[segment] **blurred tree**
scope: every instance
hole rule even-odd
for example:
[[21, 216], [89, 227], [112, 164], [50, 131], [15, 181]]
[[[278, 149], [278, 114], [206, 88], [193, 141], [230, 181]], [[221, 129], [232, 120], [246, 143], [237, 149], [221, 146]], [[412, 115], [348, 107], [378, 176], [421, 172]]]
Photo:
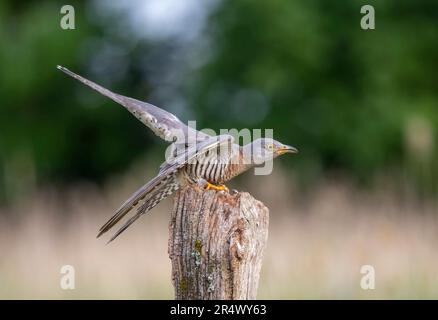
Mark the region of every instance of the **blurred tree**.
[[[437, 105], [438, 101], [437, 88], [438, 47], [436, 22], [438, 18], [438, 3], [434, 1], [417, 2], [413, 1], [309, 1], [297, 2], [285, 0], [262, 1], [252, 0], [224, 1], [212, 17], [209, 27], [212, 57], [200, 71], [201, 75], [192, 86], [193, 104], [199, 112], [210, 113], [208, 119], [216, 119], [213, 115], [217, 106], [224, 110], [220, 125], [229, 126], [244, 126], [248, 113], [258, 113], [257, 106], [246, 105], [240, 117], [228, 117], [236, 106], [231, 102], [243, 90], [254, 90], [264, 95], [270, 109], [266, 116], [251, 125], [274, 128], [274, 133], [282, 140], [297, 145], [301, 152], [293, 163], [303, 177], [311, 177], [312, 173], [334, 169], [348, 172], [363, 182], [369, 181], [375, 174], [393, 167], [403, 168], [406, 164], [406, 146], [402, 135], [410, 118], [417, 115], [423, 116], [433, 129], [430, 157], [429, 180], [423, 182], [436, 189], [437, 172], [436, 131], [438, 123]], [[375, 5], [377, 30], [365, 31], [360, 28], [360, 7], [365, 4]]]
[[[79, 179], [103, 181], [106, 176], [125, 169], [128, 164], [155, 145], [156, 139], [124, 110], [60, 74], [54, 66], [62, 64], [118, 92], [163, 106], [186, 120], [197, 119], [200, 126], [214, 128], [274, 128], [275, 137], [297, 146], [302, 153], [291, 162], [304, 181], [314, 181], [326, 172], [339, 169], [362, 182], [390, 169], [427, 190], [437, 191], [438, 167], [437, 163], [438, 93], [438, 44], [437, 40], [438, 2], [430, 0], [418, 2], [413, 0], [355, 1], [224, 0], [211, 3], [204, 29], [201, 19], [183, 19], [178, 28], [167, 28], [167, 33], [157, 34], [160, 28], [144, 30], [128, 28], [133, 16], [143, 11], [98, 1], [75, 4], [76, 29], [67, 31], [59, 28], [61, 1], [0, 2], [0, 198], [23, 195], [37, 183], [69, 182]], [[376, 30], [365, 31], [360, 28], [360, 7], [365, 4], [374, 5], [376, 13]]]
[[[78, 179], [90, 179], [101, 182], [106, 175], [126, 168], [126, 164], [142, 153], [144, 145], [142, 140], [148, 136], [143, 128], [127, 115], [123, 117], [124, 110], [113, 106], [110, 101], [102, 99], [66, 77], [56, 70], [56, 64], [66, 65], [77, 71], [83, 70], [94, 61], [93, 44], [102, 38], [103, 30], [86, 20], [84, 13], [89, 12], [81, 3], [75, 4], [76, 22], [76, 30], [62, 30], [59, 24], [61, 18], [60, 9], [64, 3], [35, 1], [18, 5], [14, 0], [0, 3], [0, 82], [0, 198], [4, 200], [25, 196], [38, 184], [47, 183], [71, 182]], [[125, 87], [137, 80], [134, 71], [125, 82]], [[111, 72], [106, 76], [111, 77]]]

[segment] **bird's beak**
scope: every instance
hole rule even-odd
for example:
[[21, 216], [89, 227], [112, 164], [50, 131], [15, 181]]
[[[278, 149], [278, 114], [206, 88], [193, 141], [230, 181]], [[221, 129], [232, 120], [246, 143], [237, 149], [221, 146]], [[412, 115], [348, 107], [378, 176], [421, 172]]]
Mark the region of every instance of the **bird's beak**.
[[281, 154], [288, 153], [298, 153], [298, 150], [294, 147], [286, 145], [285, 145], [281, 147], [276, 150], [277, 153], [281, 155]]

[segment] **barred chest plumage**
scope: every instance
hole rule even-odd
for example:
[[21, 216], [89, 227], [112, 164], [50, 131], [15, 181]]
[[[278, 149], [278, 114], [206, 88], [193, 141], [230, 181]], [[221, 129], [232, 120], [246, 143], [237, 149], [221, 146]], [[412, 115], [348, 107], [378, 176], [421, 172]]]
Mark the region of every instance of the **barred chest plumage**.
[[222, 184], [231, 179], [243, 171], [244, 167], [241, 148], [237, 145], [233, 145], [230, 149], [225, 152], [222, 150], [215, 149], [202, 155], [202, 157], [197, 158], [195, 162], [185, 165], [185, 173], [187, 177], [193, 181], [204, 179], [213, 184]]

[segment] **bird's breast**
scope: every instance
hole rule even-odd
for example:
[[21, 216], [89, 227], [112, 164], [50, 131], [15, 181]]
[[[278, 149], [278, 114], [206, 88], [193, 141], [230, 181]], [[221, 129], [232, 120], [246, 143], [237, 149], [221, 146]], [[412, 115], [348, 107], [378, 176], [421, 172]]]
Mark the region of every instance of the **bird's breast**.
[[219, 184], [224, 182], [224, 177], [228, 163], [226, 160], [222, 159], [217, 156], [212, 156], [206, 155], [199, 159], [197, 159], [192, 163], [187, 164], [185, 170], [187, 175], [193, 180], [197, 180], [201, 178], [215, 184]]

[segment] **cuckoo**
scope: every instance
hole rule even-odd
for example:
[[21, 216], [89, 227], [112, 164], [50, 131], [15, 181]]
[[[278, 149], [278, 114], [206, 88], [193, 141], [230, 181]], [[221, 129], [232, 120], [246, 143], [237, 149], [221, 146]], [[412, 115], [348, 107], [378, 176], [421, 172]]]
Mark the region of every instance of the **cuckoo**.
[[259, 138], [243, 146], [236, 143], [231, 135], [223, 135], [213, 136], [197, 130], [185, 124], [172, 114], [151, 104], [111, 92], [107, 89], [61, 66], [56, 67], [63, 72], [123, 106], [159, 137], [170, 143], [165, 162], [160, 166], [158, 174], [133, 194], [100, 229], [97, 238], [107, 232], [131, 211], [136, 211], [111, 238], [109, 242], [116, 238], [141, 216], [145, 214], [163, 200], [188, 183], [196, 183], [201, 185], [205, 188], [228, 192], [228, 188], [223, 184], [252, 167], [254, 167], [285, 153], [296, 153], [297, 149], [291, 146], [283, 144], [271, 138]]

